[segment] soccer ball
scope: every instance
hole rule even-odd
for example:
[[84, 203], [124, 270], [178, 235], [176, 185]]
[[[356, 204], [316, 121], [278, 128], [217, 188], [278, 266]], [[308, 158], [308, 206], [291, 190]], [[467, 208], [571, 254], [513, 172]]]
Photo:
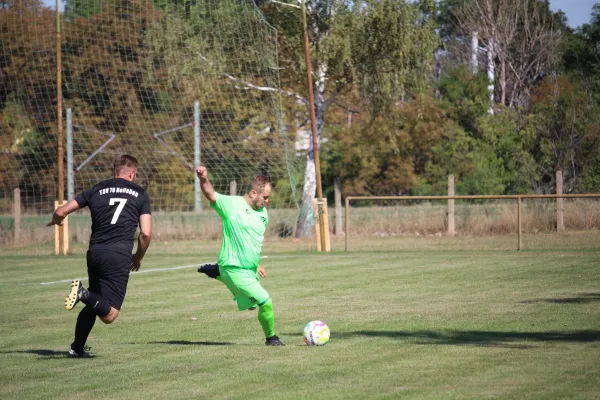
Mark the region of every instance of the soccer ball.
[[303, 337], [304, 335], [304, 342], [308, 345], [313, 345], [320, 346], [324, 345], [328, 342], [330, 335], [330, 331], [327, 325], [322, 321], [315, 320], [308, 323], [304, 328]]

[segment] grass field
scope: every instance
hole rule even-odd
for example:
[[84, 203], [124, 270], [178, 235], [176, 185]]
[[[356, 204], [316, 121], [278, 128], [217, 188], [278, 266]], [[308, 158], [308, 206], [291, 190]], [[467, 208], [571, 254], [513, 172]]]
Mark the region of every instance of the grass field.
[[[239, 312], [224, 285], [198, 274], [192, 265], [215, 260], [218, 242], [169, 244], [156, 242], [151, 247], [140, 273], [132, 275], [122, 314], [112, 326], [97, 323], [88, 342], [97, 357], [83, 361], [65, 358], [79, 307], [69, 313], [63, 309], [63, 299], [70, 284], [61, 281], [85, 276], [84, 246], [75, 247], [71, 257], [51, 257], [52, 246], [0, 249], [0, 398], [5, 399], [310, 399], [491, 399], [599, 399], [600, 391], [600, 249], [557, 249], [540, 251], [460, 250], [390, 250], [381, 245], [378, 251], [333, 252], [325, 255], [307, 251], [308, 245], [291, 246], [288, 242], [270, 242], [264, 252], [268, 276], [262, 281], [274, 300], [277, 333], [288, 346], [281, 348], [267, 348], [254, 311]], [[301, 330], [312, 319], [323, 319], [332, 329], [331, 342], [322, 348], [303, 346]]]

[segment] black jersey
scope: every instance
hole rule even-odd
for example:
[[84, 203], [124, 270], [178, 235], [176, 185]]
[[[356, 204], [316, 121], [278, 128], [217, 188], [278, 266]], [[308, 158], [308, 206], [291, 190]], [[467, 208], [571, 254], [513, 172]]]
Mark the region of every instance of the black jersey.
[[80, 207], [89, 207], [92, 220], [92, 231], [89, 245], [90, 249], [109, 249], [132, 254], [135, 232], [139, 224], [140, 215], [151, 214], [149, 197], [146, 191], [136, 184], [120, 177], [101, 182], [90, 189], [86, 190], [75, 198]]

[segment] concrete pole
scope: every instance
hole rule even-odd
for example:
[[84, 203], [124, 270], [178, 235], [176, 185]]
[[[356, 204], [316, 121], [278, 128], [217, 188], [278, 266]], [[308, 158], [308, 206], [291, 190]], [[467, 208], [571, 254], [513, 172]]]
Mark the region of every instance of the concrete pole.
[[341, 190], [341, 180], [339, 177], [334, 179], [334, 189], [335, 211], [335, 226], [334, 224], [335, 231], [335, 235], [340, 235], [343, 233], [342, 222], [342, 215], [343, 209], [342, 211]]

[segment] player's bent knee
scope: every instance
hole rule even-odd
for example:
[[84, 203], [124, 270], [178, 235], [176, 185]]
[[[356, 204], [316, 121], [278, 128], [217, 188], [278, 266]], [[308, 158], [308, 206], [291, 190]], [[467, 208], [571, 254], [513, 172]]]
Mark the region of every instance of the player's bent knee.
[[106, 324], [110, 324], [114, 322], [118, 316], [119, 314], [119, 310], [116, 309], [111, 307], [111, 309], [109, 313], [105, 316], [99, 318]]

